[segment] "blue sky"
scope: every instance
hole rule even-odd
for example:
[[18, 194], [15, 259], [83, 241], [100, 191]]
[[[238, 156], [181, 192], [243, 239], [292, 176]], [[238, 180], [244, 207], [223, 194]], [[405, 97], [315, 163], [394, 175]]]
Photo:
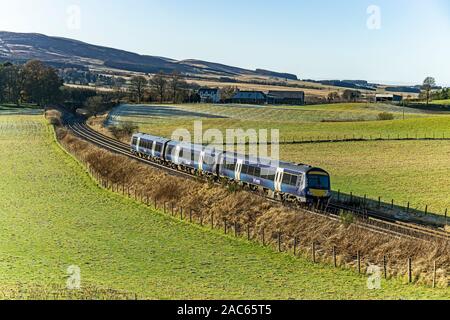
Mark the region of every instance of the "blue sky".
[[[248, 68], [261, 68], [294, 73], [301, 78], [324, 79], [363, 79], [380, 82], [413, 84], [422, 82], [426, 76], [434, 76], [440, 84], [450, 85], [450, 2], [446, 0], [283, 0], [129, 0], [0, 0], [0, 30], [20, 32], [35, 32], [78, 39], [83, 41], [127, 50], [144, 54], [163, 56], [178, 59], [196, 58]], [[366, 9], [374, 5], [380, 9], [380, 19], [370, 20], [379, 22], [380, 29], [368, 28], [367, 22], [372, 16]], [[80, 8], [79, 28], [70, 27], [74, 11], [68, 10], [73, 4]]]

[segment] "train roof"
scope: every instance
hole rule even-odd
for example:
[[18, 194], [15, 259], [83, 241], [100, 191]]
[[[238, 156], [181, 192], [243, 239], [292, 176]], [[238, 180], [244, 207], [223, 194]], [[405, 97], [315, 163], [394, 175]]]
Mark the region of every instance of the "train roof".
[[169, 139], [164, 138], [147, 134], [141, 133], [136, 133], [138, 134], [134, 134], [133, 137], [142, 138], [140, 139], [155, 141], [163, 143], [170, 141]]

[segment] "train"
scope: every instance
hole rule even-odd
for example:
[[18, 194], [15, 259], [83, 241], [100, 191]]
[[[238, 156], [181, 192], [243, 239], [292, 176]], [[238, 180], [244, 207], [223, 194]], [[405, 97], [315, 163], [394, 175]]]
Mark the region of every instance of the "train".
[[262, 158], [252, 157], [220, 150], [213, 147], [177, 141], [142, 133], [132, 135], [131, 144], [131, 153], [141, 158], [181, 171], [194, 175], [247, 187], [254, 191], [259, 191], [276, 200], [306, 204], [321, 203], [329, 201], [331, 194], [331, 180], [328, 172], [320, 168], [302, 164], [298, 164]]

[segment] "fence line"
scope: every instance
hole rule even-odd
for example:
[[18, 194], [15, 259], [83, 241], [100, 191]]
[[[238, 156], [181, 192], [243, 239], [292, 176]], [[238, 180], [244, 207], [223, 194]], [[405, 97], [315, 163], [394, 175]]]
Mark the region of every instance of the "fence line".
[[[355, 270], [359, 274], [366, 274], [371, 260], [369, 256], [365, 256], [359, 251], [353, 253], [343, 252], [339, 255], [340, 250], [336, 245], [331, 248], [321, 246], [320, 242], [314, 241], [310, 247], [303, 245], [297, 236], [283, 233], [280, 231], [268, 235], [263, 227], [258, 234], [257, 225], [249, 223], [243, 226], [239, 224], [238, 220], [230, 221], [226, 218], [221, 221], [211, 214], [209, 222], [212, 230], [222, 229], [225, 235], [232, 236], [234, 230], [234, 237], [238, 238], [242, 238], [241, 228], [247, 231], [246, 236], [248, 241], [260, 243], [264, 247], [270, 247], [279, 252], [292, 254], [296, 257], [302, 257], [306, 258], [310, 257], [313, 263], [326, 263], [338, 268], [344, 268], [349, 267]], [[152, 206], [147, 199], [148, 195], [142, 195], [138, 196], [137, 189], [132, 185], [126, 185], [126, 182], [115, 183], [104, 177], [100, 171], [95, 170], [85, 158], [77, 156], [78, 161], [86, 167], [88, 172], [97, 183], [98, 187], [114, 192], [114, 184], [117, 185], [116, 189], [120, 195], [120, 190], [128, 190], [127, 197], [158, 210], [158, 199], [154, 198]], [[180, 220], [191, 223], [199, 223], [203, 228], [205, 221], [200, 209], [177, 207], [174, 201], [170, 201], [170, 206], [171, 210], [169, 212], [172, 217], [179, 215]], [[387, 279], [396, 275], [403, 274], [409, 283], [416, 283], [413, 267], [413, 261], [410, 257], [406, 263], [406, 272], [402, 273], [396, 268], [389, 268], [389, 260], [385, 254], [382, 261], [377, 261], [382, 266], [384, 278]], [[432, 285], [433, 289], [437, 286], [436, 271], [440, 267], [435, 260], [433, 262]], [[62, 146], [67, 150], [72, 149], [66, 144], [62, 142]], [[189, 221], [186, 220], [185, 212], [189, 212]], [[132, 195], [131, 191], [134, 191], [134, 198]], [[342, 263], [339, 263], [339, 257]]]

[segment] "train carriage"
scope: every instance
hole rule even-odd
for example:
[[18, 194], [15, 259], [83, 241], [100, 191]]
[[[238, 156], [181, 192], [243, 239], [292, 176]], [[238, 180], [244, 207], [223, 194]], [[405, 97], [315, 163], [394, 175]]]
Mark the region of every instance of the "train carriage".
[[131, 152], [140, 156], [190, 173], [225, 179], [249, 187], [253, 190], [262, 190], [277, 199], [304, 203], [327, 201], [331, 196], [331, 189], [330, 176], [325, 170], [302, 164], [295, 164], [287, 162], [279, 162], [268, 159], [254, 158], [233, 153], [218, 151], [213, 148], [206, 148], [201, 145], [179, 142], [144, 134], [137, 134], [132, 137]]
[[214, 148], [204, 148], [204, 146], [174, 141], [170, 141], [167, 146], [165, 157], [165, 161], [166, 161], [187, 170], [202, 174], [217, 174], [217, 166], [216, 153]]
[[167, 145], [170, 140], [159, 137], [154, 136], [145, 134], [137, 134], [133, 136], [131, 146], [131, 152], [145, 158], [156, 160], [160, 163], [164, 158], [165, 150]]

